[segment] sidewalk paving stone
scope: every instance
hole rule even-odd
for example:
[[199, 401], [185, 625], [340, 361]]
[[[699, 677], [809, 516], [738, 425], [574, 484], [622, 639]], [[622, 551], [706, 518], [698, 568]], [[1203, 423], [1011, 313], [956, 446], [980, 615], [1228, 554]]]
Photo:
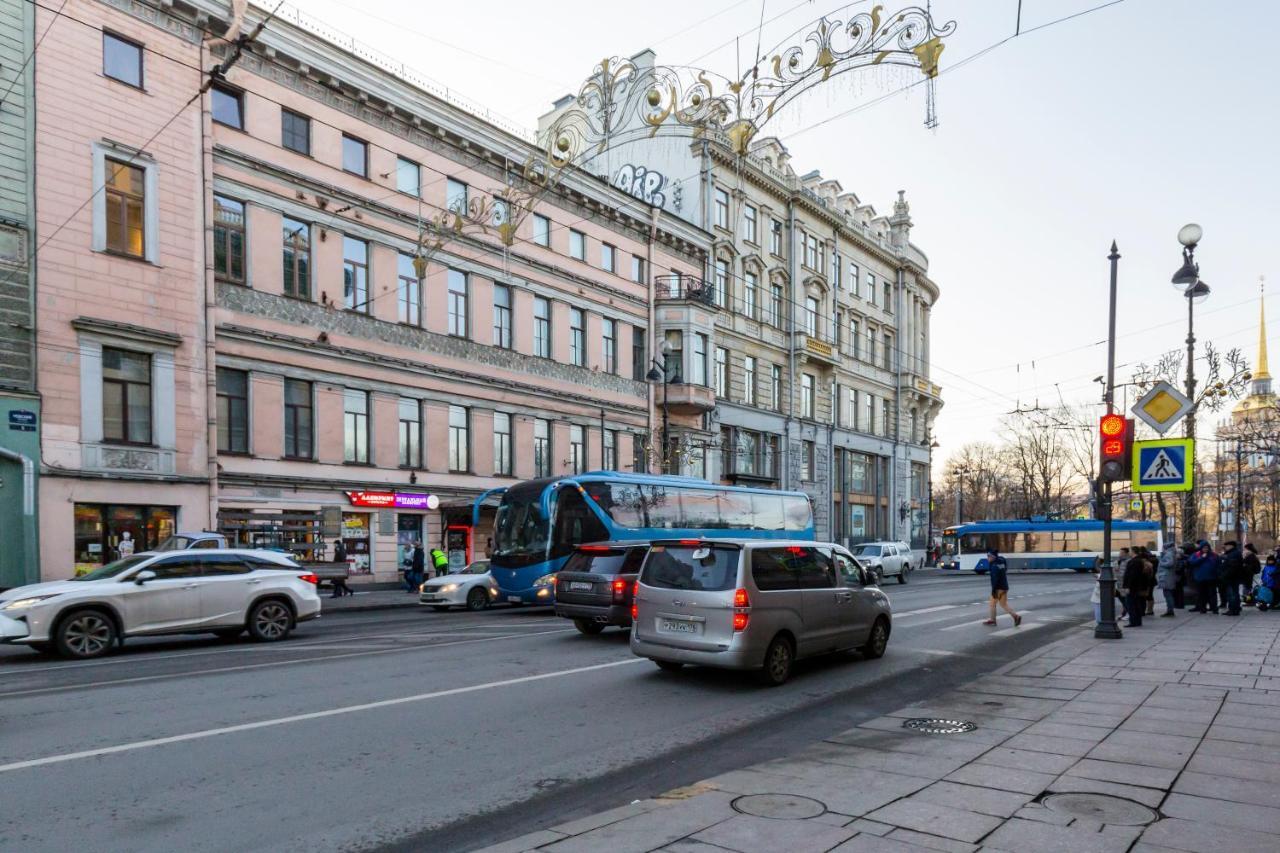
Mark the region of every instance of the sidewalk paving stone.
[[[1268, 785], [1261, 785], [1252, 780], [1187, 771], [1181, 774], [1173, 788], [1175, 793], [1229, 801], [1237, 803], [1249, 803], [1274, 809], [1277, 802], [1274, 789]], [[1277, 848], [1280, 849], [1280, 839], [1277, 839]]]
[[1280, 731], [1269, 729], [1255, 721], [1249, 724], [1250, 728], [1244, 728], [1228, 725], [1216, 721], [1208, 730], [1206, 739], [1236, 741], [1247, 743], [1253, 743], [1260, 747], [1280, 747]]
[[506, 841], [499, 844], [484, 848], [477, 853], [523, 853], [534, 850], [541, 846], [563, 839], [567, 836], [549, 830], [541, 830]]
[[1067, 770], [1065, 775], [1091, 779], [1125, 785], [1139, 785], [1167, 790], [1178, 776], [1177, 770], [1085, 758], [1080, 761]]
[[691, 840], [703, 842], [743, 853], [773, 853], [784, 850], [794, 853], [823, 853], [855, 835], [855, 831], [845, 828], [825, 825], [808, 820], [780, 820], [740, 814], [691, 836]]
[[1186, 766], [1186, 771], [1250, 780], [1280, 786], [1280, 763], [1275, 763], [1212, 755], [1200, 749]]
[[1025, 734], [1021, 734], [1008, 739], [1003, 745], [1012, 749], [1027, 750], [1081, 758], [1100, 745], [1095, 741], [1075, 738], [1057, 737], [1050, 739], [1036, 737]]
[[1078, 760], [1078, 756], [1060, 755], [1052, 753], [1018, 749], [1003, 746], [994, 748], [976, 759], [975, 764], [996, 766], [1006, 768], [1056, 774], [1063, 772]]
[[932, 849], [903, 841], [861, 833], [833, 849], [829, 853], [931, 853]]
[[945, 851], [949, 853], [972, 853], [978, 849], [978, 845], [940, 837], [902, 828], [897, 828], [887, 835], [887, 839], [918, 845], [932, 850]]
[[886, 752], [869, 749], [855, 749], [832, 744], [824, 744], [828, 751], [816, 760], [849, 767], [890, 772], [933, 780], [965, 765], [967, 759], [939, 756], [917, 755], [899, 752]]
[[619, 821], [551, 844], [540, 849], [560, 853], [590, 852], [607, 849], [613, 853], [644, 853], [686, 837], [732, 817], [735, 813], [730, 805], [733, 795], [717, 791], [711, 791]]
[[630, 804], [555, 826], [550, 829], [564, 836], [577, 835], [630, 817], [650, 811], [661, 806], [658, 802], [651, 800]]
[[869, 814], [870, 819], [926, 833], [968, 842], [977, 842], [1001, 824], [1001, 819], [912, 798], [891, 803]]
[[1185, 675], [1181, 678], [1181, 683], [1190, 684], [1219, 686], [1254, 689], [1257, 679], [1249, 676], [1210, 674], [1193, 672]]
[[1075, 828], [1014, 818], [1001, 826], [983, 841], [983, 851], [1006, 851], [1010, 853], [1025, 853], [1030, 850], [1039, 853], [1124, 853], [1133, 842], [1133, 838]]
[[1057, 776], [1051, 773], [1042, 773], [1015, 767], [1009, 767], [987, 764], [971, 763], [957, 769], [944, 778], [949, 781], [1024, 794], [1034, 797], [1045, 791]]
[[1101, 742], [1113, 731], [1113, 727], [1104, 727], [1056, 722], [1045, 720], [1034, 724], [1025, 730], [1027, 735], [1050, 738], [1065, 737]]
[[1194, 820], [1186, 820], [1175, 818], [1166, 818], [1149, 825], [1140, 838], [1141, 843], [1157, 845], [1168, 848], [1195, 853], [1228, 849], [1233, 853], [1275, 853], [1277, 845], [1275, 832], [1261, 832], [1250, 829], [1237, 828], [1230, 831], [1228, 844], [1224, 845], [1222, 827]]
[[[1268, 807], [1176, 793], [1171, 793], [1162, 805], [1161, 810], [1164, 815], [1238, 829], [1254, 829], [1260, 827], [1280, 827], [1280, 808]], [[1273, 835], [1272, 852], [1276, 849], [1276, 839]]]
[[1200, 738], [1209, 730], [1209, 723], [1184, 720], [1177, 720], [1176, 725], [1169, 720], [1153, 719], [1135, 714], [1120, 724], [1117, 731], [1129, 733], [1142, 733], [1154, 735], [1164, 735], [1175, 727], [1179, 734]]
[[1011, 816], [1032, 799], [1032, 795], [947, 781], [940, 781], [913, 794], [909, 799], [916, 800], [923, 800], [940, 805], [1006, 818]]
[[891, 825], [879, 823], [865, 819], [858, 819], [846, 825], [847, 827], [861, 833], [865, 833], [878, 836], [884, 836], [896, 828]]

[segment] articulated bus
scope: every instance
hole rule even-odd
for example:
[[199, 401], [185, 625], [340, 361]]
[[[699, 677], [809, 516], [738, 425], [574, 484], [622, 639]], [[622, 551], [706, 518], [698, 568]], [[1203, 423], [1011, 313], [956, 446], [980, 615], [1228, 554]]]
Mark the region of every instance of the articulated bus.
[[[1096, 520], [1056, 520], [1028, 519], [982, 521], [962, 524], [946, 528], [943, 534], [943, 551], [939, 567], [952, 570], [985, 572], [976, 566], [986, 555], [989, 548], [996, 547], [1005, 558], [1010, 569], [1073, 569], [1079, 573], [1099, 568], [1103, 547], [1103, 522]], [[1157, 554], [1162, 548], [1160, 523], [1152, 521], [1114, 521], [1111, 544], [1113, 557], [1123, 547], [1146, 546]]]
[[[812, 507], [806, 494], [715, 485], [695, 478], [596, 471], [578, 475], [530, 480], [505, 489], [497, 510], [490, 567], [503, 599], [512, 603], [549, 604], [554, 601], [554, 576], [578, 544], [593, 542], [708, 537], [736, 537], [811, 540], [815, 537]], [[479, 505], [491, 492], [476, 500]]]

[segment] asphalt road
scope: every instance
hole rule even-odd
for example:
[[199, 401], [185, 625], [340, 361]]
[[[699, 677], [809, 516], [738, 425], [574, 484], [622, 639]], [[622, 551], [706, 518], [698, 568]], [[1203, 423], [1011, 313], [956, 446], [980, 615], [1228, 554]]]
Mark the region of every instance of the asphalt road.
[[984, 626], [987, 579], [925, 571], [905, 586], [887, 585], [896, 617], [887, 655], [882, 660], [826, 659], [803, 663], [790, 684], [763, 689], [736, 674], [705, 670], [668, 674], [630, 654], [624, 631], [587, 639], [542, 609], [439, 614], [418, 609], [336, 614], [302, 626], [282, 644], [225, 643], [201, 638], [132, 642], [111, 658], [78, 663], [0, 647], [0, 849], [32, 851], [467, 850], [667, 790], [719, 772], [785, 754], [824, 736], [1000, 666], [1088, 620], [1092, 577], [1073, 574], [1011, 574], [1011, 603], [1026, 614], [1022, 628]]

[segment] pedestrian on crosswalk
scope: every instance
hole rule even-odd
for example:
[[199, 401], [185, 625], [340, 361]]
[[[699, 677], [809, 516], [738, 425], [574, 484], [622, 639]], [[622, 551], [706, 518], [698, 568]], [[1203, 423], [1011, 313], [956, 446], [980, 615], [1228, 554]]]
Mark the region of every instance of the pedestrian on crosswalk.
[[1022, 618], [1008, 604], [1008, 596], [1009, 588], [1007, 570], [1007, 562], [1004, 557], [999, 554], [997, 549], [993, 547], [988, 552], [987, 558], [988, 570], [991, 582], [990, 614], [989, 619], [983, 623], [994, 627], [997, 623], [997, 604], [1013, 618], [1015, 628], [1021, 625]]

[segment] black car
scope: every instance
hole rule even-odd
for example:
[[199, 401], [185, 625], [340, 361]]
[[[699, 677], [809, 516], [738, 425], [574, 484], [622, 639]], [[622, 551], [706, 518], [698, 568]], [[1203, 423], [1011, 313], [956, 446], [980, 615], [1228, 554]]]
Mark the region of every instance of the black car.
[[591, 635], [598, 634], [607, 626], [629, 627], [631, 623], [631, 609], [634, 584], [649, 547], [647, 542], [580, 544], [556, 577], [555, 611], [556, 615], [573, 620], [580, 633]]

